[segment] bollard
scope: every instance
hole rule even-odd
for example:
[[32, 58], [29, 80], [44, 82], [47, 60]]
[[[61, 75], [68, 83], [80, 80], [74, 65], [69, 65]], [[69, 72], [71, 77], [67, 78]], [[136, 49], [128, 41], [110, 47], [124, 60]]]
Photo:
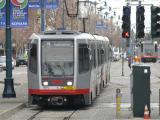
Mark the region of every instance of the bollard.
[[122, 96], [120, 92], [120, 91], [119, 87], [117, 90], [116, 88], [116, 114], [117, 118], [120, 116], [121, 112], [121, 96]]

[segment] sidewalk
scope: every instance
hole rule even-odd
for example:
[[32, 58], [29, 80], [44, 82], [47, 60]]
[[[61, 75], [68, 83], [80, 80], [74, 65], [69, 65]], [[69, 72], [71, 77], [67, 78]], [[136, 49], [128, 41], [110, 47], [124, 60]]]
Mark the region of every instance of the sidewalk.
[[[130, 71], [127, 65], [127, 63], [125, 63], [124, 74], [126, 76], [122, 77], [121, 76], [121, 70], [117, 70], [119, 71], [115, 73], [115, 77], [113, 74], [114, 70], [118, 68], [117, 67], [115, 64], [119, 64], [120, 63], [115, 63], [112, 66], [111, 74], [112, 72], [111, 80], [112, 78], [110, 85], [105, 89], [111, 89], [110, 92], [114, 91], [113, 92], [113, 98], [111, 95], [108, 101], [104, 101], [104, 104], [102, 101], [102, 104], [98, 104], [98, 107], [101, 107], [101, 105], [105, 106], [106, 104], [107, 112], [105, 108], [104, 112], [109, 115], [107, 117], [115, 118], [115, 111], [116, 109], [114, 99], [115, 101], [115, 89], [118, 87], [116, 86], [121, 86], [122, 92], [122, 99], [121, 114], [119, 118], [113, 120], [143, 120], [143, 118], [133, 118], [132, 116], [132, 112], [130, 109], [130, 95], [127, 94], [129, 94], [130, 86], [124, 87], [127, 85], [129, 85], [129, 77]], [[24, 78], [22, 81], [21, 77], [14, 77], [15, 82], [15, 86], [14, 86], [16, 94], [16, 98], [2, 98], [2, 95], [4, 87], [4, 80], [0, 72], [0, 120], [4, 120], [8, 118], [14, 114], [18, 111], [25, 107], [28, 100], [28, 90], [27, 92], [28, 85], [27, 80], [27, 76], [24, 76]], [[158, 80], [159, 82], [159, 78], [153, 79], [153, 77], [151, 77], [152, 81], [152, 91], [154, 91], [151, 95], [151, 119], [154, 120], [160, 120], [160, 116], [158, 115], [159, 109], [159, 104], [157, 103], [158, 99], [158, 94], [157, 94], [159, 89], [158, 89], [160, 85], [160, 82], [157, 83]], [[120, 78], [122, 78], [121, 83], [119, 82]], [[106, 92], [105, 91], [104, 94], [104, 98], [106, 94]], [[103, 92], [101, 95], [103, 96]], [[111, 103], [112, 101], [113, 103], [113, 104]], [[114, 86], [113, 84], [114, 82]]]
[[16, 94], [16, 98], [4, 98], [2, 97], [4, 86], [3, 82], [1, 82], [0, 85], [0, 120], [4, 120], [8, 118], [18, 111], [25, 107], [26, 107], [27, 99], [28, 101], [28, 97], [27, 93], [28, 95], [27, 87], [28, 87], [27, 83], [26, 83], [22, 85], [15, 85], [14, 89], [15, 89]]

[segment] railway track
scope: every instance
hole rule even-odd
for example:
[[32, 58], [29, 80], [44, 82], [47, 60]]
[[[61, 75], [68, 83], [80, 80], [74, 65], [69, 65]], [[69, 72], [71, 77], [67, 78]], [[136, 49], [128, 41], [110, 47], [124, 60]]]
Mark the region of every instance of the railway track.
[[[45, 111], [44, 109], [41, 109], [39, 110], [34, 114], [27, 119], [28, 120], [33, 120], [39, 115]], [[64, 117], [62, 120], [70, 120], [70, 119], [72, 116], [78, 109], [74, 109], [76, 110], [73, 110], [73, 112]], [[53, 112], [54, 112], [54, 111], [53, 110]]]
[[41, 109], [39, 110], [37, 111], [39, 112], [37, 112], [28, 118], [27, 120], [34, 120], [35, 117], [36, 119], [36, 115], [37, 116], [45, 110]]

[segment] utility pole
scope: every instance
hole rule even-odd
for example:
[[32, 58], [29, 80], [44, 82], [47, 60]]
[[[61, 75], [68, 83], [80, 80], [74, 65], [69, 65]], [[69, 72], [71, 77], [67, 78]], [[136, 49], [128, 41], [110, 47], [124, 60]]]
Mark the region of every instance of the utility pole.
[[41, 32], [43, 33], [45, 30], [45, 24], [46, 26], [45, 21], [45, 10], [44, 6], [45, 8], [44, 3], [45, 0], [41, 0]]
[[121, 76], [124, 76], [124, 47], [125, 47], [124, 43], [125, 39], [121, 38], [121, 42], [122, 52], [122, 71]]
[[62, 27], [63, 31], [65, 28], [64, 19], [65, 19], [64, 14], [65, 16], [64, 12], [65, 14], [64, 6], [65, 8], [64, 4], [64, 0], [62, 0], [62, 12], [63, 10], [62, 17]]
[[5, 32], [6, 36], [6, 78], [3, 80], [5, 80], [5, 84], [3, 94], [3, 98], [15, 98], [16, 96], [14, 88], [14, 84], [12, 76], [12, 44], [11, 33], [10, 18], [10, 10], [11, 8], [10, 4], [10, 0], [6, 0], [6, 34]]

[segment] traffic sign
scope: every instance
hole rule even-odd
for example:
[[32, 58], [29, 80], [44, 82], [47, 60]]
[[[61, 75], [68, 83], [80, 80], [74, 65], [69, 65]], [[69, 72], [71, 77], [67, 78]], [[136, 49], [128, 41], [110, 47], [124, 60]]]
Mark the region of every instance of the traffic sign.
[[28, 7], [32, 9], [37, 9], [41, 8], [41, 4], [40, 0], [29, 0], [29, 4]]
[[97, 29], [107, 29], [107, 25], [105, 25], [103, 21], [97, 21], [96, 26]]
[[59, 0], [45, 0], [44, 5], [46, 9], [57, 9], [59, 5]]
[[[42, 4], [43, 4], [45, 9], [57, 9], [59, 6], [59, 0], [33, 0], [29, 0], [29, 8], [34, 9], [38, 9], [42, 8]], [[42, 1], [43, 3], [40, 2]]]

